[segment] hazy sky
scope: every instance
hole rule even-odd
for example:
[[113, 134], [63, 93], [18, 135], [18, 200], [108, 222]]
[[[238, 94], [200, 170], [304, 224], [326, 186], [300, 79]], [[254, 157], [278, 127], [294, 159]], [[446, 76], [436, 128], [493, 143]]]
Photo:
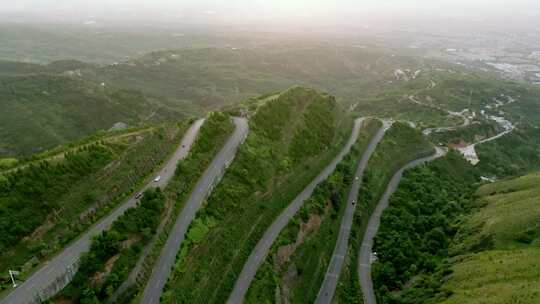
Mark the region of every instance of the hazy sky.
[[275, 24], [279, 23], [317, 25], [367, 25], [374, 23], [405, 21], [410, 22], [429, 22], [433, 20], [443, 21], [447, 19], [464, 20], [464, 22], [495, 23], [502, 27], [516, 24], [540, 26], [540, 0], [61, 0], [0, 0], [0, 12], [19, 13], [37, 13], [41, 16], [59, 16], [84, 19], [106, 17], [155, 18], [163, 15], [170, 19], [193, 22], [241, 24]]

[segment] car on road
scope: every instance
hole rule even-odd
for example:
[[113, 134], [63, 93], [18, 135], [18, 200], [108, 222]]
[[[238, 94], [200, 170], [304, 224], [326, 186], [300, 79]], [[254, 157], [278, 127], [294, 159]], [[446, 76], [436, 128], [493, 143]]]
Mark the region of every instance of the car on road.
[[135, 195], [135, 199], [138, 199], [142, 197], [143, 193], [142, 192], [139, 192]]
[[154, 182], [159, 182], [161, 179], [161, 175], [160, 177], [159, 175], [155, 177]]
[[355, 180], [357, 180], [358, 182], [359, 178], [358, 175], [357, 177], [356, 175]]

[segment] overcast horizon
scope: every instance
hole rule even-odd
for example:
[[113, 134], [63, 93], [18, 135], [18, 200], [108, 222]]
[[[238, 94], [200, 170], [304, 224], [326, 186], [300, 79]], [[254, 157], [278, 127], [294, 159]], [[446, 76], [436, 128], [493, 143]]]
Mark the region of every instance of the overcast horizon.
[[421, 29], [425, 28], [450, 29], [469, 28], [473, 26], [477, 29], [493, 30], [540, 29], [540, 2], [531, 0], [516, 0], [511, 2], [500, 0], [443, 0], [439, 1], [419, 0], [365, 0], [360, 2], [351, 0], [338, 0], [331, 2], [319, 0], [291, 0], [262, 1], [234, 0], [230, 1], [194, 0], [184, 0], [180, 3], [172, 0], [97, 0], [90, 2], [82, 0], [19, 0], [15, 3], [0, 3], [0, 14], [12, 17], [7, 21], [14, 21], [55, 22], [77, 22], [92, 24], [101, 21], [128, 23], [136, 21], [152, 23], [157, 22], [222, 25], [293, 28], [298, 27], [373, 27], [399, 29], [404, 27]]

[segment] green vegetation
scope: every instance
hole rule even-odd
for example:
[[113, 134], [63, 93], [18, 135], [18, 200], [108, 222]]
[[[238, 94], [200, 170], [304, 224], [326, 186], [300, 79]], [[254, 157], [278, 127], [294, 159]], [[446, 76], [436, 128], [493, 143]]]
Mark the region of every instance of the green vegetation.
[[494, 141], [477, 146], [476, 151], [481, 161], [477, 166], [484, 175], [501, 177], [508, 176], [514, 176], [540, 170], [540, 129], [526, 125], [521, 125], [515, 130], [509, 134]]
[[510, 180], [484, 185], [475, 191], [474, 181], [479, 173], [454, 154], [449, 154], [446, 158], [436, 161], [425, 167], [415, 169], [406, 173], [398, 190], [392, 198], [390, 206], [383, 215], [380, 231], [376, 237], [374, 251], [378, 252], [378, 259], [373, 268], [373, 277], [379, 303], [540, 303], [540, 269], [537, 265], [540, 258], [540, 232], [538, 220], [540, 213], [538, 206], [540, 191], [538, 187], [540, 175], [534, 174]]
[[14, 158], [1, 158], [0, 161], [0, 170], [3, 170], [11, 168], [15, 166], [19, 163], [18, 159]]
[[454, 151], [445, 157], [425, 166], [413, 169], [405, 173], [398, 189], [391, 198], [390, 205], [383, 214], [380, 228], [374, 242], [373, 251], [377, 253], [378, 260], [372, 266], [372, 277], [378, 303], [424, 303], [440, 291], [440, 279], [447, 274], [442, 261], [448, 257], [450, 244], [462, 222], [463, 215], [470, 212], [477, 178], [475, 169]]
[[163, 210], [165, 197], [159, 188], [146, 191], [137, 206], [129, 209], [113, 223], [112, 227], [94, 238], [90, 250], [81, 257], [79, 268], [72, 281], [58, 295], [58, 299], [68, 299], [77, 303], [101, 303], [108, 298], [127, 277], [130, 269], [134, 266], [140, 253], [155, 232]]
[[[209, 198], [207, 205], [200, 212], [194, 225], [190, 230], [189, 234], [196, 237], [184, 242], [178, 255], [176, 265], [163, 296], [164, 302], [185, 302], [194, 303], [201, 300], [207, 303], [219, 302], [228, 296], [237, 274], [241, 269], [251, 250], [274, 219], [316, 175], [338, 151], [350, 131], [351, 119], [345, 117], [332, 97], [319, 94], [311, 90], [295, 87], [260, 106], [250, 122], [251, 131], [246, 141], [240, 148], [235, 159], [220, 183]], [[328, 140], [324, 143], [310, 142], [309, 146], [324, 147], [323, 153], [309, 155], [320, 149], [305, 149], [309, 153], [301, 160], [293, 158], [296, 152], [292, 149], [301, 134], [310, 130], [310, 123], [317, 117], [320, 123], [329, 127], [333, 135], [329, 140], [326, 131], [309, 136], [314, 140]], [[206, 225], [204, 229], [192, 228], [202, 224]], [[202, 233], [192, 233], [193, 229], [197, 229]], [[319, 128], [313, 128], [311, 132], [318, 132]]]
[[490, 137], [502, 132], [496, 123], [492, 121], [486, 121], [477, 121], [469, 126], [452, 130], [441, 132], [437, 132], [430, 134], [430, 141], [435, 143], [452, 144], [474, 143], [479, 141]]
[[55, 209], [59, 209], [58, 200], [72, 185], [82, 180], [89, 175], [95, 173], [109, 162], [113, 158], [112, 151], [101, 145], [94, 145], [73, 153], [65, 154], [65, 160], [58, 164], [53, 164], [46, 161], [38, 165], [30, 165], [27, 169], [7, 175], [5, 180], [0, 185], [0, 207], [0, 236], [0, 251], [4, 252], [10, 247], [21, 241], [23, 237], [27, 236], [43, 223], [48, 215]]
[[[446, 63], [392, 53], [387, 50], [372, 46], [367, 49], [311, 42], [265, 43], [263, 47], [244, 47], [249, 39], [241, 38], [211, 39], [203, 35], [169, 38], [176, 33], [117, 33], [106, 30], [99, 35], [84, 29], [72, 29], [56, 28], [59, 32], [77, 33], [69, 38], [93, 41], [91, 45], [100, 45], [107, 41], [107, 57], [116, 57], [112, 48], [121, 41], [134, 47], [122, 50], [128, 55], [141, 48], [140, 42], [132, 42], [142, 37], [155, 41], [154, 47], [170, 50], [150, 53], [120, 60], [116, 59], [114, 64], [99, 66], [74, 60], [56, 61], [45, 65], [0, 61], [0, 93], [9, 97], [5, 113], [11, 113], [7, 120], [0, 116], [5, 131], [0, 131], [0, 155], [28, 154], [111, 126], [118, 121], [137, 126], [149, 120], [163, 120], [183, 114], [199, 114], [204, 110], [211, 110], [269, 92], [278, 92], [297, 83], [330, 92], [341, 102], [362, 115], [392, 116], [396, 119], [413, 121], [420, 127], [451, 126], [461, 124], [460, 118], [448, 115], [442, 108], [460, 111], [466, 108], [478, 111], [503, 94], [514, 97], [517, 102], [500, 107], [513, 121], [535, 123], [540, 120], [540, 106], [536, 98], [539, 92], [537, 88], [519, 83], [503, 81], [483, 73], [474, 73]], [[408, 81], [398, 80], [392, 75], [398, 69], [422, 70], [418, 77]], [[54, 59], [76, 58], [83, 61], [87, 50], [82, 50], [79, 55]], [[33, 29], [15, 29], [23, 35], [34, 35]], [[430, 106], [418, 105], [410, 100], [411, 95]], [[55, 90], [56, 82], [66, 82], [64, 90]], [[38, 126], [43, 128], [41, 138], [34, 135]], [[80, 117], [81, 108], [91, 112], [85, 117]], [[10, 26], [0, 30], [10, 37]], [[136, 95], [125, 98], [115, 96], [116, 92], [121, 95]], [[18, 39], [9, 39], [10, 44], [16, 43]], [[31, 121], [29, 114], [40, 119]], [[32, 41], [38, 45], [41, 37]], [[47, 36], [48, 30], [43, 30], [43, 35]], [[436, 86], [429, 86], [433, 79]], [[188, 45], [193, 48], [181, 48]]]
[[0, 96], [2, 96], [2, 110], [0, 114], [1, 127], [0, 132], [0, 155], [27, 155], [44, 150], [65, 142], [83, 137], [102, 129], [109, 129], [116, 123], [121, 122], [132, 125], [161, 121], [165, 119], [177, 120], [183, 117], [179, 112], [171, 111], [155, 100], [151, 100], [142, 94], [134, 91], [118, 90], [110, 90], [104, 86], [82, 80], [76, 76], [66, 76], [47, 74], [37, 74], [33, 75], [10, 77], [0, 77]]
[[259, 38], [255, 34], [244, 37], [225, 36], [202, 32], [178, 32], [178, 28], [170, 29], [162, 28], [158, 31], [152, 28], [136, 27], [116, 27], [102, 24], [97, 26], [72, 23], [43, 23], [35, 24], [29, 23], [9, 22], [9, 17], [2, 21], [0, 28], [0, 34], [4, 42], [0, 47], [0, 59], [30, 62], [47, 63], [59, 60], [72, 59], [88, 62], [104, 64], [109, 64], [159, 49], [186, 48], [223, 47], [230, 45], [242, 46]]
[[[181, 160], [178, 164], [173, 178], [166, 187], [163, 192], [166, 200], [166, 211], [155, 237], [149, 245], [149, 253], [142, 257], [142, 268], [140, 272], [137, 276], [137, 282], [124, 291], [118, 298], [118, 303], [129, 303], [136, 300], [141, 294], [150, 275], [153, 267], [179, 213], [186, 201], [193, 188], [214, 157], [223, 146], [230, 135], [233, 131], [234, 127], [230, 117], [220, 112], [211, 112], [206, 119], [199, 132], [199, 134], [187, 157]], [[197, 238], [197, 235], [204, 232], [204, 226], [200, 230], [196, 228], [187, 238]], [[194, 226], [199, 227], [200, 222], [195, 221]]]
[[318, 185], [310, 199], [306, 201], [300, 210], [280, 234], [277, 240], [273, 245], [267, 258], [260, 268], [246, 295], [245, 303], [273, 303], [277, 297], [290, 303], [312, 303], [315, 299], [323, 279], [335, 245], [350, 185], [359, 160], [371, 138], [379, 129], [382, 125], [377, 121], [370, 121], [367, 126], [362, 129], [358, 140], [349, 153], [328, 179]]
[[0, 270], [3, 280], [8, 268], [22, 270], [22, 278], [41, 262], [52, 256], [135, 191], [142, 183], [178, 145], [185, 129], [185, 124], [178, 126], [164, 126], [120, 136], [112, 140], [102, 141], [72, 149], [48, 160], [33, 162], [24, 167], [2, 175], [0, 197], [0, 209], [1, 227], [3, 236], [0, 253]]
[[449, 260], [450, 275], [444, 280], [442, 287], [443, 295], [435, 299], [439, 303], [540, 303], [540, 263], [540, 226], [538, 220], [540, 216], [539, 204], [540, 200], [540, 174], [536, 173], [518, 178], [482, 186], [476, 193], [478, 211], [472, 214], [459, 231], [451, 250], [454, 257]]
[[433, 148], [419, 132], [402, 123], [395, 123], [379, 144], [369, 161], [365, 171], [354, 218], [353, 227], [351, 231], [350, 244], [336, 292], [335, 299], [341, 303], [360, 303], [362, 299], [357, 272], [357, 259], [365, 228], [372, 212], [386, 188], [393, 174], [410, 161], [434, 153]]

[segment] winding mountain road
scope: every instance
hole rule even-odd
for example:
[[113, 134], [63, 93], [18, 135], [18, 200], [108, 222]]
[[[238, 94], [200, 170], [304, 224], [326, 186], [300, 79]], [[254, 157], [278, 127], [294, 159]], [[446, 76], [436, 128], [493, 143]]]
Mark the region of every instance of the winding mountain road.
[[396, 190], [402, 177], [404, 171], [439, 158], [446, 154], [446, 150], [437, 147], [434, 155], [415, 160], [407, 164], [394, 174], [389, 183], [376, 208], [370, 217], [363, 239], [359, 255], [358, 273], [365, 304], [375, 304], [376, 302], [371, 275], [371, 260], [373, 240], [377, 232], [380, 225], [380, 219], [384, 210], [388, 207], [390, 197]]
[[292, 202], [279, 216], [272, 224], [252, 251], [239, 276], [235, 284], [234, 288], [227, 301], [230, 304], [242, 303], [245, 295], [258, 269], [265, 259], [269, 252], [272, 245], [279, 235], [279, 234], [285, 227], [299, 210], [303, 204], [312, 194], [317, 185], [326, 179], [335, 169], [337, 165], [348, 153], [358, 138], [361, 126], [365, 118], [358, 118], [355, 122], [351, 135], [347, 143], [335, 158]]
[[364, 171], [370, 158], [377, 146], [384, 136], [385, 132], [391, 127], [392, 122], [388, 121], [383, 121], [383, 126], [372, 139], [363, 154], [357, 168], [355, 175], [348, 197], [345, 212], [342, 218], [340, 230], [333, 254], [324, 279], [316, 299], [315, 303], [320, 304], [331, 303], [343, 264], [347, 252], [351, 229], [353, 222], [354, 215], [358, 198], [358, 194], [362, 183]]
[[[45, 264], [25, 281], [3, 299], [0, 302], [2, 304], [17, 304], [40, 303], [53, 295], [67, 285], [76, 272], [81, 254], [89, 250], [92, 238], [110, 227], [112, 223], [128, 209], [136, 205], [138, 200], [131, 197], [108, 215], [93, 226], [77, 240], [67, 247], [59, 254]], [[193, 123], [184, 136], [179, 146], [173, 155], [158, 174], [162, 178], [157, 182], [150, 181], [142, 190], [154, 187], [164, 187], [173, 177], [178, 161], [186, 156], [190, 150], [204, 121], [205, 120], [201, 119]]]
[[146, 304], [152, 304], [159, 303], [161, 294], [167, 280], [171, 273], [175, 261], [176, 255], [185, 237], [187, 231], [191, 222], [202, 205], [205, 199], [222, 176], [226, 168], [233, 159], [239, 146], [247, 136], [249, 129], [247, 120], [243, 118], [234, 118], [234, 122], [236, 127], [234, 132], [220, 151], [214, 158], [195, 186], [182, 211], [178, 217], [166, 243], [163, 248], [145, 289], [141, 303]]

